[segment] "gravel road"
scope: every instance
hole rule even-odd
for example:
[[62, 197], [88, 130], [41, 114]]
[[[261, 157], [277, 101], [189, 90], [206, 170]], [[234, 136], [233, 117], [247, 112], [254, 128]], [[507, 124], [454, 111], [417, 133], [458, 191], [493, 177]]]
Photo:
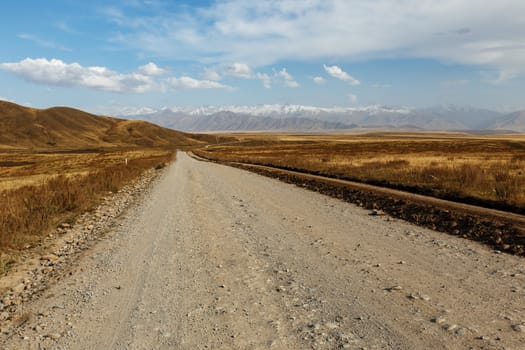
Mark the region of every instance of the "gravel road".
[[180, 152], [176, 162], [168, 167], [143, 200], [121, 216], [120, 223], [72, 266], [70, 273], [46, 291], [40, 299], [27, 307], [29, 318], [0, 348], [9, 349], [366, 349], [525, 349], [525, 266], [523, 258], [492, 251], [474, 242], [432, 231], [383, 216], [370, 216], [368, 211], [347, 203], [238, 169], [195, 160]]

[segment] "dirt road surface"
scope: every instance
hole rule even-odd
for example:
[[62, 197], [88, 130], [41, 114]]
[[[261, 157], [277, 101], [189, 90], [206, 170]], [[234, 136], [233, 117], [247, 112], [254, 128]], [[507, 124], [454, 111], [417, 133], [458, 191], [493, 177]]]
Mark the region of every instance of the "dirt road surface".
[[180, 152], [176, 160], [158, 180], [143, 201], [128, 210], [121, 218], [121, 223], [72, 267], [72, 272], [45, 292], [40, 300], [27, 307], [30, 319], [0, 345], [2, 349], [470, 349], [525, 349], [525, 266], [523, 258], [495, 252], [477, 243], [425, 229], [383, 216], [370, 216], [368, 211], [347, 203], [241, 170], [195, 160]]

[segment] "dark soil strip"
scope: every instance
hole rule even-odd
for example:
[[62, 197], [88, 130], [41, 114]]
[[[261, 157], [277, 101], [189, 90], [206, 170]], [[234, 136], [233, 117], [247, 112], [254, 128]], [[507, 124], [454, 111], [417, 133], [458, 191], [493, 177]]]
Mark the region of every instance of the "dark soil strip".
[[518, 255], [525, 256], [525, 217], [520, 215], [467, 205], [409, 193], [362, 184], [333, 179], [263, 166], [237, 163], [221, 163], [243, 169], [272, 178], [349, 202], [371, 210], [376, 209], [379, 213], [383, 212], [391, 216], [435, 230], [481, 242], [501, 251]]

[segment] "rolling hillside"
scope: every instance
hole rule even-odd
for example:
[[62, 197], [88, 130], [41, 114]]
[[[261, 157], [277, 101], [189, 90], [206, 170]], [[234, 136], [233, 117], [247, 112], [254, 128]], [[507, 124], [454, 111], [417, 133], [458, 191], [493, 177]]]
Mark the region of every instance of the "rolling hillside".
[[132, 121], [108, 117], [97, 116], [75, 109], [63, 107], [56, 107], [42, 110], [24, 107], [10, 102], [0, 101], [0, 149], [32, 149], [57, 150], [132, 147], [175, 147], [199, 144], [200, 141], [188, 134], [165, 128], [146, 122], [137, 120]]

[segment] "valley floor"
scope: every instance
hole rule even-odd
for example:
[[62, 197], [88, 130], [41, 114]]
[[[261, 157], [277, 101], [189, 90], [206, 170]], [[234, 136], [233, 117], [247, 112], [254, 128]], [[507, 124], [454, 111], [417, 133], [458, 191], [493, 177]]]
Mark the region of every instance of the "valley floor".
[[522, 257], [496, 253], [477, 243], [425, 229], [383, 216], [369, 216], [369, 212], [347, 203], [234, 168], [197, 161], [180, 152], [176, 162], [170, 166], [142, 202], [128, 210], [121, 218], [121, 224], [72, 266], [72, 273], [47, 290], [43, 297], [25, 308], [33, 316], [14, 333], [0, 335], [0, 349], [336, 349], [525, 349], [525, 265]]

